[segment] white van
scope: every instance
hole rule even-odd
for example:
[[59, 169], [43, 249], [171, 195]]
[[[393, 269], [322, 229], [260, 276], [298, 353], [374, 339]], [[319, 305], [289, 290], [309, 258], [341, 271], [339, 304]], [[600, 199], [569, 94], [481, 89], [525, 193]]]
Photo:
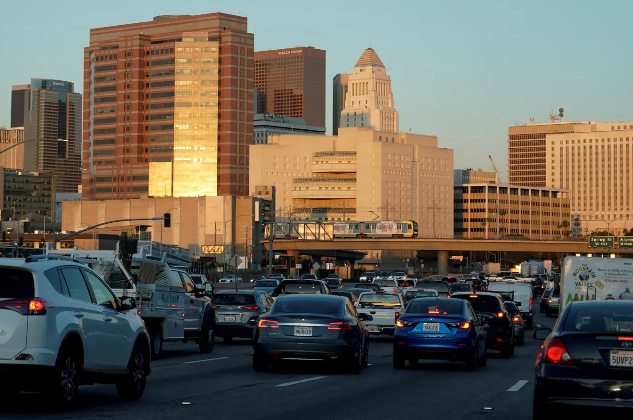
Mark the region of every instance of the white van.
[[533, 292], [532, 285], [528, 282], [502, 281], [489, 283], [488, 292], [514, 292], [514, 302], [516, 302], [522, 316], [526, 323], [526, 328], [531, 330], [533, 325], [533, 312], [532, 308], [533, 298]]

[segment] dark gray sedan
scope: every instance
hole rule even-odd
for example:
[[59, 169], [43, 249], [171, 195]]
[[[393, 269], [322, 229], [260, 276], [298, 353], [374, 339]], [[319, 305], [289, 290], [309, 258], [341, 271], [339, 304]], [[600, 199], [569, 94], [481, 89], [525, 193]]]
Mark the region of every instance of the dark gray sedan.
[[226, 290], [215, 294], [212, 298], [212, 304], [216, 316], [215, 335], [222, 337], [225, 342], [231, 342], [233, 338], [253, 338], [259, 316], [268, 312], [272, 303], [272, 299], [264, 292], [256, 290], [246, 290], [230, 291]]
[[253, 289], [254, 290], [266, 292], [266, 293], [271, 294], [274, 290], [280, 283], [281, 281], [277, 279], [260, 279], [262, 280], [258, 280]]
[[370, 315], [358, 314], [350, 300], [342, 296], [309, 294], [279, 295], [268, 314], [259, 319], [254, 345], [253, 366], [255, 371], [265, 371], [270, 362], [285, 360], [312, 361], [327, 361], [340, 362], [349, 372], [357, 374], [368, 365], [369, 351], [368, 332], [364, 322], [372, 319]]

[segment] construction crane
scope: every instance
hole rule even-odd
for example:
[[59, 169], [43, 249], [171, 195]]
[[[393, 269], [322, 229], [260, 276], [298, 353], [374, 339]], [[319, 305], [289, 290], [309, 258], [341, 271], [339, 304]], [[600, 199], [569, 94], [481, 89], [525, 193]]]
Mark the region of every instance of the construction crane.
[[496, 228], [497, 239], [499, 239], [500, 235], [500, 211], [499, 182], [500, 184], [499, 174], [495, 164], [491, 155], [489, 155], [489, 159], [494, 170], [495, 174], [495, 183], [497, 186], [497, 198], [496, 202], [497, 218], [497, 230]]

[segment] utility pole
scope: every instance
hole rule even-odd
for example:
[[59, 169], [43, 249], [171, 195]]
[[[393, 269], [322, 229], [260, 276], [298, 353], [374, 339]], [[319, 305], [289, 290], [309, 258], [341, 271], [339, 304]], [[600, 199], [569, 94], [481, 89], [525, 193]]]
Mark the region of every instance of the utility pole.
[[436, 210], [440, 209], [441, 208], [437, 206], [435, 201], [433, 201], [433, 205], [428, 207], [428, 209], [433, 211], [433, 236], [436, 237]]
[[272, 188], [272, 199], [270, 215], [271, 222], [269, 236], [269, 244], [268, 267], [268, 273], [269, 277], [273, 274], [274, 248], [274, 241], [276, 213], [276, 188], [274, 185]]

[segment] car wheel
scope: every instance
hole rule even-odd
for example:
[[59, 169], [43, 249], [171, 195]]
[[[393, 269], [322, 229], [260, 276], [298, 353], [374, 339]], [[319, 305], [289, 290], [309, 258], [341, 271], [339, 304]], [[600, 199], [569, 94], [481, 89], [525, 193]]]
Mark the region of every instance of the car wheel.
[[480, 354], [478, 361], [478, 366], [481, 367], [486, 367], [487, 365], [487, 348], [485, 340], [480, 340], [480, 345], [481, 349]]
[[223, 341], [228, 344], [232, 342], [233, 341], [233, 337], [231, 336], [223, 336]]
[[149, 331], [150, 332], [151, 354], [151, 360], [159, 360], [162, 354], [163, 338], [161, 326], [157, 324], [152, 327]]
[[478, 367], [478, 353], [479, 343], [477, 343], [476, 348], [469, 357], [466, 363], [466, 366], [468, 370], [472, 371], [476, 371]]
[[364, 349], [363, 351], [362, 345], [359, 349], [359, 353], [353, 356], [349, 360], [350, 366], [349, 364], [348, 369], [349, 373], [356, 374], [360, 374], [362, 370], [362, 363], [363, 355]]
[[144, 392], [146, 385], [146, 381], [149, 364], [148, 355], [141, 344], [137, 343], [134, 347], [128, 365], [128, 373], [116, 383], [117, 392], [120, 398], [127, 401], [137, 400], [141, 398]]
[[269, 363], [266, 357], [266, 356], [255, 354], [253, 356], [253, 367], [254, 371], [258, 372], [262, 372], [267, 370]]
[[516, 345], [523, 346], [524, 344], [525, 338], [524, 333], [517, 337], [516, 340]]
[[74, 349], [66, 348], [62, 348], [58, 356], [50, 386], [45, 392], [47, 399], [54, 409], [58, 411], [66, 411], [73, 407], [76, 401], [78, 393], [78, 378], [80, 367], [80, 359], [77, 353]]
[[199, 346], [200, 352], [205, 353], [211, 353], [214, 348], [215, 337], [214, 330], [208, 325], [202, 327], [201, 336], [199, 342]]
[[362, 362], [361, 367], [363, 368], [367, 368], [369, 364], [369, 341], [367, 340], [364, 348]]
[[533, 328], [533, 318], [528, 318], [528, 320], [526, 322], [526, 327], [528, 330], [532, 330]]
[[398, 351], [394, 351], [393, 354], [393, 365], [395, 369], [403, 369], [405, 365], [406, 361], [406, 358]]

